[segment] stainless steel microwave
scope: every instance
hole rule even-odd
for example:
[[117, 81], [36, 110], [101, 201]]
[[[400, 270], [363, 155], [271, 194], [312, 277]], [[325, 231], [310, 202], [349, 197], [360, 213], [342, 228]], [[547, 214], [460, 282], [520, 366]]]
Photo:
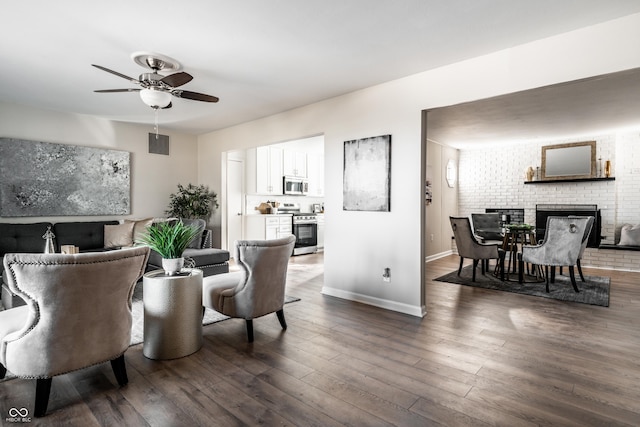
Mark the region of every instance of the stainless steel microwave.
[[301, 178], [296, 177], [284, 176], [283, 179], [283, 193], [286, 195], [307, 195], [308, 191], [308, 180]]

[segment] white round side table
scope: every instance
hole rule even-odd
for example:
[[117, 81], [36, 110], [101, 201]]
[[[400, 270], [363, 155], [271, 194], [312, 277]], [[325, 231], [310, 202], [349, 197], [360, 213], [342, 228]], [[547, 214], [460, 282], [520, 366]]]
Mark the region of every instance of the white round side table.
[[186, 356], [196, 352], [201, 348], [203, 340], [202, 331], [202, 284], [203, 272], [198, 269], [182, 269], [178, 275], [170, 276], [165, 274], [163, 270], [152, 271], [144, 275], [143, 283], [144, 327], [143, 354], [147, 358], [158, 360], [174, 359]]

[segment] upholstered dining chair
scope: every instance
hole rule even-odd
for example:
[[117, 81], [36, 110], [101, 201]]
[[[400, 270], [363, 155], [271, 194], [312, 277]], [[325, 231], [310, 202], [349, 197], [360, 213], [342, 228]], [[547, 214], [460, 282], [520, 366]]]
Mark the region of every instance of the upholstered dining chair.
[[[541, 244], [533, 246], [523, 246], [520, 258], [520, 272], [523, 272], [523, 263], [529, 263], [545, 267], [546, 292], [549, 292], [549, 283], [555, 281], [555, 267], [567, 266], [569, 270], [571, 283], [575, 292], [579, 292], [576, 282], [574, 267], [577, 263], [582, 251], [583, 240], [589, 236], [586, 230], [590, 219], [586, 217], [569, 217], [549, 216], [547, 220], [545, 236]], [[549, 267], [551, 267], [551, 277], [549, 273]], [[522, 275], [519, 279], [522, 283]]]
[[26, 301], [26, 305], [0, 312], [0, 379], [5, 377], [7, 370], [18, 377], [36, 379], [36, 390], [34, 416], [39, 417], [46, 415], [51, 385], [53, 377], [83, 368], [109, 361], [119, 384], [124, 386], [128, 381], [123, 353], [129, 348], [132, 322], [131, 302], [135, 284], [144, 272], [149, 252], [149, 247], [137, 247], [112, 251], [69, 255], [59, 254], [42, 254], [12, 253], [4, 255], [4, 263], [9, 288]]
[[464, 258], [473, 259], [472, 276], [472, 281], [476, 281], [476, 271], [479, 261], [481, 261], [483, 275], [488, 264], [485, 261], [496, 258], [502, 281], [504, 278], [504, 264], [505, 252], [499, 249], [499, 244], [495, 243], [480, 243], [472, 231], [471, 224], [468, 217], [450, 217], [450, 221], [454, 236], [458, 253], [460, 257], [460, 261], [458, 275], [460, 275], [463, 266]]
[[235, 260], [241, 270], [228, 273], [210, 276], [203, 279], [203, 306], [210, 308], [230, 317], [245, 319], [248, 341], [252, 343], [254, 339], [253, 326], [253, 319], [275, 312], [281, 325], [282, 329], [287, 329], [283, 308], [285, 295], [285, 288], [288, 262], [294, 248], [295, 238], [292, 234], [282, 238], [266, 240], [240, 240], [235, 242]]
[[503, 240], [503, 236], [500, 219], [500, 213], [472, 213], [471, 218], [474, 234], [481, 239], [481, 243], [494, 243], [490, 241], [498, 241], [501, 243]]

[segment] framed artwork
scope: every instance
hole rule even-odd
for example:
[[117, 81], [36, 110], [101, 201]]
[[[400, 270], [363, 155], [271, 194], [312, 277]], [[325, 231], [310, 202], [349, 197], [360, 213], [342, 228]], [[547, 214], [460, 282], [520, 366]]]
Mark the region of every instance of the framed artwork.
[[366, 211], [389, 212], [390, 208], [391, 155], [391, 135], [379, 136], [348, 141], [344, 142], [343, 193], [343, 211]]
[[89, 147], [5, 138], [0, 138], [0, 217], [58, 216], [111, 215], [125, 215], [130, 213], [130, 152]]

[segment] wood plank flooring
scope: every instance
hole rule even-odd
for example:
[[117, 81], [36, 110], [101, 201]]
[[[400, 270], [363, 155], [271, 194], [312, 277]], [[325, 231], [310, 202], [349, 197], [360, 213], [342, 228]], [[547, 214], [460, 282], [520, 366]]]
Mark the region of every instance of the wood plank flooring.
[[[301, 301], [284, 306], [289, 329], [283, 333], [274, 314], [254, 321], [255, 343], [247, 344], [244, 321], [234, 319], [204, 327], [204, 348], [189, 357], [168, 361], [152, 361], [142, 356], [142, 345], [133, 346], [125, 353], [130, 384], [119, 389], [108, 363], [53, 379], [48, 417], [32, 420], [32, 425], [117, 426], [229, 426], [258, 425], [337, 426], [432, 426], [640, 426], [640, 273], [585, 269], [586, 274], [611, 276], [611, 307], [605, 308], [435, 282], [431, 280], [457, 268], [458, 257], [452, 256], [426, 264], [427, 317], [422, 319], [321, 295], [323, 263], [321, 254], [295, 257], [291, 259], [287, 294], [300, 297]], [[0, 422], [6, 425], [9, 408], [32, 407], [35, 387], [33, 380], [16, 379], [0, 383]]]

